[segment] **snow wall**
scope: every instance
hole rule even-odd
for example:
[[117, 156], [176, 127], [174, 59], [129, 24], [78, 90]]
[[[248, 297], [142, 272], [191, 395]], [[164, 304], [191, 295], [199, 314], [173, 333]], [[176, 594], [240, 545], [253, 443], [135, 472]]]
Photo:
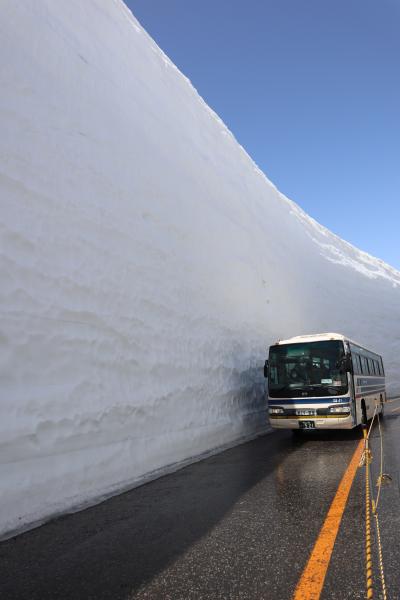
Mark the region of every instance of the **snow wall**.
[[268, 345], [276, 339], [307, 332], [339, 331], [384, 354], [391, 393], [400, 390], [400, 273], [333, 235], [285, 197], [269, 182], [221, 121], [142, 28], [120, 0], [34, 0], [4, 0], [0, 7], [0, 119], [1, 276], [0, 533], [6, 534], [133, 485], [186, 460], [264, 430], [266, 422], [262, 368]]

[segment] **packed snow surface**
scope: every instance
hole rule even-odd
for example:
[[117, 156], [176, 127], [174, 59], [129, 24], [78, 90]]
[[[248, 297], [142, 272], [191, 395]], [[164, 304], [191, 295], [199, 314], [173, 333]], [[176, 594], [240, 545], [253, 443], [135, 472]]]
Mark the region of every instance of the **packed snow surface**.
[[267, 346], [277, 338], [321, 331], [338, 331], [383, 354], [391, 393], [400, 391], [400, 272], [346, 243], [313, 220], [272, 185], [188, 81], [155, 44], [120, 0], [34, 0], [4, 0], [0, 7], [0, 120], [1, 274], [0, 533], [6, 533], [128, 487], [168, 467], [263, 430], [266, 422], [262, 368]]

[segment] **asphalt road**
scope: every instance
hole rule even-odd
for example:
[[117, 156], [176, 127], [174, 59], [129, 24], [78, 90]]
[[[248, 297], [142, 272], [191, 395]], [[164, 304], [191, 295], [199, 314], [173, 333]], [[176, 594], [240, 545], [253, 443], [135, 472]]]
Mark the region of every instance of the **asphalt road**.
[[[361, 437], [359, 429], [347, 432], [312, 433], [295, 439], [289, 431], [272, 433], [186, 468], [79, 513], [60, 518], [46, 525], [0, 544], [0, 598], [6, 600], [63, 600], [198, 599], [202, 598], [284, 600], [291, 598], [318, 536], [341, 479]], [[321, 598], [342, 600], [365, 598], [365, 522], [364, 469], [358, 469], [348, 500], [330, 562]], [[400, 600], [400, 401], [388, 406], [382, 428], [385, 452], [384, 471], [393, 479], [383, 487], [379, 509], [385, 573], [389, 600]], [[372, 432], [371, 446], [374, 458], [371, 467], [374, 486], [379, 472], [379, 430], [375, 427]], [[374, 598], [381, 598], [376, 539], [373, 534]]]

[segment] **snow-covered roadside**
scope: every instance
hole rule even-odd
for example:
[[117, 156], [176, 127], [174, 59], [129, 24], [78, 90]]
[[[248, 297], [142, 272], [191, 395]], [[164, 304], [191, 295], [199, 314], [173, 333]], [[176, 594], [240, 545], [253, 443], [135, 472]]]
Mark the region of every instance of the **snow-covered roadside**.
[[400, 378], [396, 366], [400, 348], [400, 272], [342, 241], [313, 220], [272, 185], [188, 81], [165, 56], [119, 0], [71, 0], [67, 2], [7, 0], [0, 5], [0, 150], [1, 388], [0, 411], [0, 534], [13, 530], [135, 484], [150, 474], [266, 429], [262, 367], [267, 347], [275, 338], [316, 331], [340, 331], [384, 354], [391, 393], [400, 392]]

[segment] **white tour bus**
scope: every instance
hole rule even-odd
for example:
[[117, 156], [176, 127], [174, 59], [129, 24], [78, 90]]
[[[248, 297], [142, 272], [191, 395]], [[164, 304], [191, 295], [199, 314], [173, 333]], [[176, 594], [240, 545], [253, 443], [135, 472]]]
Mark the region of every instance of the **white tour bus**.
[[381, 356], [361, 346], [342, 335], [333, 333], [298, 336], [277, 342], [269, 348], [269, 359], [265, 362], [264, 374], [268, 379], [268, 405], [271, 427], [294, 429], [349, 429], [361, 424], [365, 424], [373, 415], [376, 404], [378, 412], [382, 414], [386, 400], [384, 367]]

